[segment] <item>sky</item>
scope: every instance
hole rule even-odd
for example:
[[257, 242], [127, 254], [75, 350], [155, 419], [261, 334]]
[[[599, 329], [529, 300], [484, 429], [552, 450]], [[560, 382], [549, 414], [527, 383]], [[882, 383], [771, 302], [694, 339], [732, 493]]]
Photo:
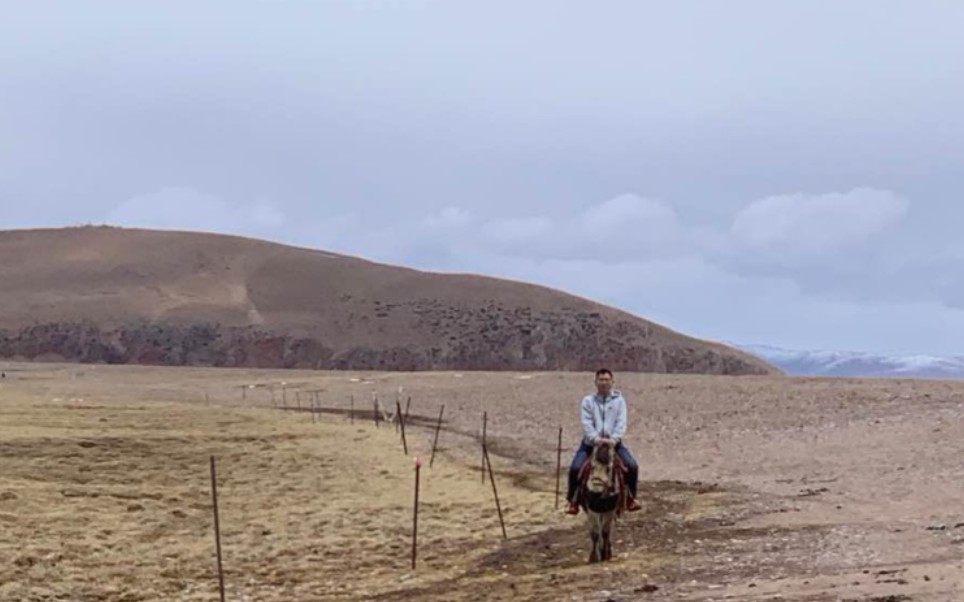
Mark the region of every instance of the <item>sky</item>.
[[940, 1], [809, 0], [717, 2], [517, 0], [92, 1], [0, 0], [0, 228], [106, 224], [234, 233], [431, 270], [479, 273], [541, 283], [622, 308], [691, 335], [736, 343], [894, 353], [964, 354], [964, 239], [957, 235], [964, 217], [964, 38], [964, 3]]

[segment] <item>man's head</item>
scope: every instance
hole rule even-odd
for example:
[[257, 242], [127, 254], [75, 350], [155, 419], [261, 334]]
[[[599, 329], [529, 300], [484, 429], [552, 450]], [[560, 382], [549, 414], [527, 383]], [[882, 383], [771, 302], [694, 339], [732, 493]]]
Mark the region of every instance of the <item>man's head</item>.
[[597, 388], [597, 392], [601, 395], [608, 395], [612, 389], [613, 381], [613, 374], [609, 369], [601, 368], [595, 372], [595, 383]]

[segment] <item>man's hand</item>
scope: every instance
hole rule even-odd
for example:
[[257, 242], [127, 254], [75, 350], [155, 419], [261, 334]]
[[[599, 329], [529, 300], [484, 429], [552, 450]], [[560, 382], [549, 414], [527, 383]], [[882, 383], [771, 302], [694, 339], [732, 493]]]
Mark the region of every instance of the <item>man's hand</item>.
[[613, 446], [614, 444], [613, 440], [608, 438], [601, 438], [597, 441], [599, 445], [604, 445]]

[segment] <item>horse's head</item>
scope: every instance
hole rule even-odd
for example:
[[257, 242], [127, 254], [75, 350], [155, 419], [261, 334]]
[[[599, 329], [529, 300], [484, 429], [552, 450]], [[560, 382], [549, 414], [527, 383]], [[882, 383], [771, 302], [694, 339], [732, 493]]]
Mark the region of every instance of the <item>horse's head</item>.
[[595, 493], [600, 493], [609, 490], [612, 483], [613, 477], [614, 456], [612, 446], [608, 444], [595, 445], [592, 453], [589, 480], [587, 486], [589, 490]]
[[607, 466], [611, 464], [612, 459], [611, 455], [612, 447], [608, 444], [603, 444], [601, 445], [597, 445], [594, 449], [595, 460], [602, 464]]

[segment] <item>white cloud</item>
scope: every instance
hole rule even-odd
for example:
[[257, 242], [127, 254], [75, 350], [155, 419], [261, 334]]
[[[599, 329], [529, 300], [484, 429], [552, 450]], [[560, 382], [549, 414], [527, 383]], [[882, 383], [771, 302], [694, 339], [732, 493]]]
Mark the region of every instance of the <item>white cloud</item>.
[[216, 196], [187, 187], [168, 187], [152, 193], [134, 196], [113, 209], [106, 218], [107, 224], [147, 228], [199, 230], [218, 232], [234, 232], [250, 234], [261, 234], [280, 228], [285, 222], [285, 216], [278, 208], [267, 202], [248, 204], [230, 203]]
[[731, 240], [740, 252], [770, 253], [778, 259], [795, 261], [818, 257], [826, 257], [842, 251], [861, 247], [874, 237], [886, 231], [900, 221], [908, 211], [909, 202], [890, 191], [867, 188], [858, 188], [848, 192], [806, 196], [802, 194], [768, 197], [752, 202], [735, 216], [730, 229]]
[[509, 217], [492, 220], [481, 225], [477, 242], [491, 251], [512, 256], [543, 259], [620, 261], [695, 258], [732, 266], [775, 266], [792, 269], [839, 258], [842, 251], [852, 252], [867, 248], [874, 238], [899, 223], [909, 208], [909, 202], [890, 191], [858, 187], [848, 192], [813, 195], [788, 195], [767, 197], [749, 203], [736, 213], [728, 227], [685, 224], [670, 204], [630, 194], [624, 194], [568, 215]]
[[461, 228], [470, 225], [473, 221], [472, 215], [466, 211], [458, 207], [452, 206], [444, 207], [440, 212], [430, 214], [423, 219], [420, 224], [420, 229], [440, 232], [444, 233], [454, 228]]
[[[670, 206], [628, 194], [572, 213], [547, 216], [506, 216], [485, 221], [455, 207], [388, 227], [351, 232], [329, 239], [341, 251], [417, 267], [479, 273], [540, 283], [623, 308], [689, 334], [722, 340], [769, 343], [802, 348], [840, 345], [888, 351], [950, 351], [938, 341], [943, 322], [954, 323], [954, 332], [964, 337], [964, 314], [932, 300], [868, 298], [850, 299], [836, 293], [849, 285], [833, 275], [847, 253], [879, 253], [876, 237], [896, 227], [910, 204], [890, 191], [859, 189], [845, 193], [775, 196], [748, 203], [728, 223], [696, 226], [685, 223]], [[815, 293], [805, 279], [815, 271], [829, 274], [828, 289]], [[754, 263], [765, 255], [775, 269], [757, 270]], [[364, 221], [354, 216], [337, 220], [339, 228]], [[895, 339], [906, 343], [897, 349]], [[893, 325], [880, 330], [881, 322]]]
[[788, 278], [804, 259], [808, 269], [823, 260], [829, 269], [839, 262], [841, 250], [854, 250], [868, 245], [872, 238], [895, 225], [906, 212], [909, 202], [888, 191], [860, 188], [844, 193], [773, 196], [750, 202], [734, 215], [730, 226], [687, 225], [669, 204], [627, 193], [568, 214], [536, 216], [506, 216], [482, 221], [459, 207], [448, 206], [432, 214], [372, 230], [357, 214], [347, 214], [327, 221], [320, 230], [320, 242], [372, 257], [395, 261], [409, 261], [417, 254], [420, 260], [429, 259], [433, 251], [445, 257], [475, 255], [543, 262], [559, 262], [662, 265], [681, 264], [722, 266], [723, 270], [753, 272], [758, 265], [781, 267]]
[[451, 206], [430, 214], [386, 226], [376, 219], [370, 219], [356, 212], [349, 212], [327, 218], [322, 222], [312, 227], [310, 234], [299, 240], [300, 244], [389, 263], [408, 264], [434, 269], [454, 267], [448, 260], [459, 246], [474, 246], [473, 234], [476, 230], [477, 220], [473, 215], [457, 207]]
[[109, 224], [154, 228], [173, 228], [210, 229], [223, 228], [225, 220], [230, 214], [228, 205], [221, 199], [189, 188], [169, 187], [152, 193], [135, 196], [120, 205], [110, 212], [107, 219]]
[[512, 256], [548, 259], [621, 261], [631, 258], [672, 256], [686, 251], [686, 235], [673, 208], [662, 202], [629, 194], [625, 194], [588, 207], [576, 214], [551, 216], [514, 216], [492, 220], [483, 224], [480, 230], [480, 243], [493, 251]]
[[580, 216], [576, 225], [589, 237], [612, 233], [645, 235], [663, 238], [675, 235], [678, 229], [678, 219], [674, 210], [664, 203], [630, 194], [624, 194], [588, 208]]
[[484, 238], [497, 245], [509, 248], [524, 246], [553, 235], [554, 223], [551, 218], [541, 217], [522, 217], [493, 220], [484, 224], [481, 229], [481, 233]]
[[269, 228], [279, 228], [285, 224], [285, 216], [276, 206], [264, 202], [260, 202], [251, 208], [248, 218], [249, 222], [255, 226]]

